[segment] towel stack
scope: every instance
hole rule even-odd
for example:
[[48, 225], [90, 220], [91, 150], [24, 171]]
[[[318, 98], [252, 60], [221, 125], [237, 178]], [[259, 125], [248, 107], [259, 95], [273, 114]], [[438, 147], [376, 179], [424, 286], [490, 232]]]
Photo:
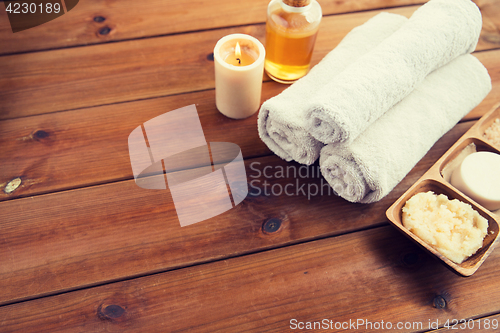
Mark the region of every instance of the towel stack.
[[491, 89], [491, 80], [484, 66], [469, 53], [475, 49], [482, 26], [481, 13], [471, 0], [431, 0], [416, 11], [409, 20], [397, 14], [381, 13], [350, 32], [341, 43], [304, 77], [277, 96], [265, 102], [259, 113], [258, 123], [259, 135], [272, 151], [284, 159], [310, 165], [319, 157], [322, 174], [337, 194], [349, 201], [367, 203], [378, 201], [390, 192], [425, 154], [435, 142], [483, 99]]

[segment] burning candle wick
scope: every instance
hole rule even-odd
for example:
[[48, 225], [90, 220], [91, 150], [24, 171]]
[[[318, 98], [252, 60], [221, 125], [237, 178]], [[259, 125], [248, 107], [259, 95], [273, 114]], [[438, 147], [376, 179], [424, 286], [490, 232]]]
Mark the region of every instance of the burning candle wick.
[[238, 65], [241, 65], [241, 58], [240, 60], [241, 54], [241, 49], [239, 43], [240, 42], [237, 42], [235, 48], [235, 55], [237, 62], [238, 60]]

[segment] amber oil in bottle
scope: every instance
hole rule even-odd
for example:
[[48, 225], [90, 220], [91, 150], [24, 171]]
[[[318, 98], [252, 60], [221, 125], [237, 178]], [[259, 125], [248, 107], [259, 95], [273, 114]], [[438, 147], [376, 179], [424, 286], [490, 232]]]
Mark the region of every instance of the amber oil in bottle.
[[292, 83], [304, 75], [308, 72], [318, 30], [322, 15], [321, 7], [316, 0], [272, 0], [268, 7], [266, 27], [266, 51], [265, 68], [266, 72], [273, 80], [283, 83]]

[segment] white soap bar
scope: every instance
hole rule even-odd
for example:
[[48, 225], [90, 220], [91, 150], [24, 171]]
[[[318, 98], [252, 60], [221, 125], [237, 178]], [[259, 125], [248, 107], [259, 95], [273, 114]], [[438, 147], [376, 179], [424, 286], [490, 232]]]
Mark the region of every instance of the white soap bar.
[[453, 172], [463, 161], [467, 156], [473, 153], [477, 152], [477, 148], [475, 144], [473, 143], [472, 143], [467, 146], [453, 159], [450, 162], [445, 165], [441, 172], [441, 173], [443, 177], [447, 182], [451, 182], [451, 176]]
[[451, 184], [461, 191], [486, 208], [492, 211], [500, 208], [500, 155], [494, 153], [481, 151], [471, 154], [466, 157], [458, 168], [454, 170], [451, 179]]

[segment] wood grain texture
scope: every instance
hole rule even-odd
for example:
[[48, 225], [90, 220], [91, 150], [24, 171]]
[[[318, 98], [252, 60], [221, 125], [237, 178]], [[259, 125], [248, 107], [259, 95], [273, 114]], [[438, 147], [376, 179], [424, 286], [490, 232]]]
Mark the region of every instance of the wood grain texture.
[[[46, 113], [149, 98], [209, 89], [214, 88], [214, 73], [213, 62], [207, 59], [218, 39], [228, 34], [238, 32], [252, 35], [263, 41], [264, 37], [264, 24], [259, 24], [242, 27], [198, 32], [162, 37], [151, 38], [49, 51], [0, 57], [0, 119], [8, 119]], [[353, 28], [363, 23], [381, 11], [370, 11], [358, 13], [325, 17], [320, 30], [312, 62], [316, 65]], [[494, 19], [487, 19], [489, 40], [494, 40], [494, 28], [500, 26], [498, 16]], [[410, 16], [418, 6], [412, 6], [387, 10], [395, 13]], [[490, 49], [499, 45], [484, 42], [482, 38], [477, 50]], [[178, 52], [182, 49], [191, 52]], [[495, 31], [499, 34], [500, 28]]]
[[[212, 49], [219, 37], [234, 32], [249, 33], [263, 40], [265, 1], [189, 0], [174, 2], [151, 0], [146, 6], [130, 0], [83, 0], [70, 13], [45, 25], [12, 35], [0, 5], [0, 202], [0, 332], [290, 332], [290, 320], [347, 322], [360, 319], [374, 323], [406, 321], [423, 325], [394, 331], [419, 332], [431, 329], [430, 322], [459, 318], [498, 318], [500, 307], [500, 254], [497, 249], [471, 278], [462, 278], [451, 272], [386, 223], [385, 210], [431, 166], [474, 122], [500, 100], [500, 0], [475, 0], [483, 12], [483, 29], [475, 55], [485, 64], [493, 80], [493, 91], [463, 121], [444, 136], [385, 199], [372, 205], [353, 204], [332, 195], [320, 177], [311, 175], [318, 165], [306, 168], [279, 160], [257, 137], [256, 116], [239, 122], [220, 116], [214, 104]], [[141, 189], [133, 182], [126, 141], [131, 130], [159, 114], [196, 103], [207, 141], [230, 141], [242, 147], [251, 194], [236, 208], [208, 220], [181, 229], [170, 192]], [[326, 14], [313, 58], [315, 64], [338, 43], [348, 31], [385, 9], [408, 16], [425, 0], [320, 0]], [[263, 100], [275, 95], [287, 87], [264, 78]], [[279, 177], [280, 167], [301, 171], [298, 176]], [[4, 190], [12, 179], [19, 179], [20, 187], [8, 195]], [[271, 221], [280, 227], [277, 232], [264, 231]], [[381, 332], [377, 327], [364, 327], [356, 331]], [[280, 192], [287, 185], [292, 194]], [[103, 28], [109, 28], [109, 34], [98, 33]], [[102, 23], [93, 19], [102, 15]]]
[[[114, 1], [82, 0], [73, 10], [58, 19], [20, 33], [12, 33], [6, 13], [0, 6], [0, 54], [66, 47], [132, 39], [186, 32], [215, 29], [224, 27], [248, 25], [265, 22], [268, 0], [237, 1], [225, 0], [210, 1], [206, 0], [163, 1], [157, 0], [150, 0], [146, 4], [131, 0]], [[357, 0], [331, 1], [319, 0], [325, 15], [371, 10], [380, 8], [404, 6], [424, 3], [426, 0], [395, 0], [389, 1]], [[111, 30], [106, 35], [99, 32], [105, 27]]]
[[[317, 165], [310, 167], [308, 172], [298, 164], [285, 162], [274, 155], [245, 161], [250, 194], [239, 206], [216, 217], [188, 227], [180, 227], [169, 191], [144, 190], [136, 186], [132, 180], [38, 196], [0, 202], [1, 227], [0, 247], [6, 253], [0, 260], [0, 304], [131, 277], [153, 273], [305, 241], [354, 231], [386, 223], [385, 210], [414, 182], [464, 133], [472, 126], [473, 121], [458, 125], [443, 137], [388, 196], [374, 204], [366, 205], [350, 203], [328, 192], [330, 188], [318, 174]], [[281, 231], [274, 234], [265, 234], [262, 230], [263, 223], [272, 218], [278, 218], [282, 224]], [[279, 166], [285, 169], [291, 165], [297, 173], [281, 176]], [[288, 183], [287, 194], [283, 192]]]
[[[212, 90], [89, 108], [0, 121], [0, 200], [10, 199], [128, 179], [132, 178], [127, 141], [128, 136], [133, 129], [148, 120], [165, 112], [196, 103], [207, 142], [232, 142], [240, 145], [244, 158], [250, 158], [271, 153], [258, 137], [257, 128], [257, 114], [244, 120], [232, 120], [220, 114], [215, 107], [215, 94]], [[497, 60], [500, 56], [500, 50], [476, 52], [476, 57], [486, 66], [493, 81], [493, 88], [489, 95], [465, 119], [478, 119], [500, 100], [500, 66]], [[280, 93], [287, 86], [273, 82], [264, 82], [262, 101]], [[3, 191], [9, 182], [20, 177], [23, 184], [14, 191], [8, 194]]]
[[475, 275], [469, 278], [459, 277], [422, 251], [389, 225], [350, 234], [202, 265], [98, 287], [6, 306], [0, 308], [0, 320], [4, 332], [86, 332], [109, 331], [132, 332], [282, 332], [291, 330], [294, 322], [332, 321], [333, 329], [327, 331], [342, 331], [334, 328], [335, 323], [363, 320], [364, 324], [353, 329], [359, 332], [378, 332], [382, 321], [395, 327], [399, 321], [408, 322], [410, 326], [395, 331], [400, 332], [420, 332], [429, 328], [430, 321], [438, 320], [441, 325], [449, 318], [472, 318], [488, 314], [500, 308], [500, 286], [495, 279], [500, 273], [500, 252], [494, 252]]
[[[207, 142], [232, 142], [240, 145], [245, 159], [271, 153], [258, 137], [256, 125], [257, 114], [244, 120], [232, 120], [222, 115], [215, 107], [215, 94], [213, 89], [207, 91], [91, 108], [4, 121], [0, 121], [0, 164], [3, 168], [0, 172], [0, 189], [4, 189], [9, 181], [20, 176], [23, 184], [15, 191], [9, 194], [0, 190], [0, 200], [110, 182], [133, 178], [128, 148], [128, 137], [132, 130], [146, 121], [166, 112], [191, 104], [195, 102]], [[276, 90], [282, 89], [282, 85], [268, 83], [263, 93], [263, 99], [272, 97]]]
[[[216, 30], [90, 46], [2, 57], [0, 64], [0, 99], [4, 101], [0, 106], [0, 119], [12, 118], [30, 115], [161, 96], [214, 88], [214, 63], [206, 58], [211, 54], [216, 43], [221, 37], [233, 33], [246, 33], [264, 41], [265, 29], [263, 24], [242, 27]], [[317, 43], [317, 50], [314, 61], [317, 62], [343, 38], [347, 32], [378, 12], [364, 12], [337, 17], [326, 18], [321, 29], [329, 32], [328, 36], [320, 33]], [[410, 15], [416, 7], [399, 10]], [[190, 52], [179, 52], [179, 50], [190, 50]]]

